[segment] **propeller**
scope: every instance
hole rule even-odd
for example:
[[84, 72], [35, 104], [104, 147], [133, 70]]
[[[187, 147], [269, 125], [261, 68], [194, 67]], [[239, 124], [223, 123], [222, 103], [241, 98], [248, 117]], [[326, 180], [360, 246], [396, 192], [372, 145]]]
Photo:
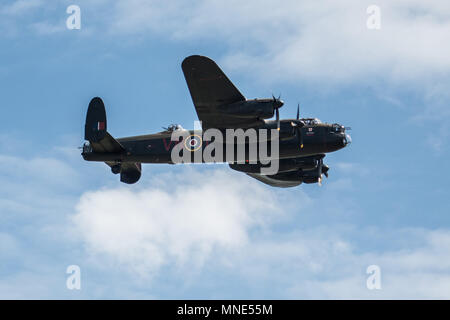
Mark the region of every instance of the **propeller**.
[[320, 187], [322, 184], [322, 171], [323, 163], [323, 159], [321, 158], [318, 162], [318, 183]]
[[280, 123], [279, 112], [279, 108], [276, 108], [276, 115], [277, 129], [279, 132], [280, 128]]
[[304, 125], [300, 126], [295, 122], [291, 122], [291, 126], [294, 128], [295, 132], [295, 136], [299, 139], [300, 147], [301, 148], [303, 148], [303, 137], [301, 129], [301, 127]]
[[328, 173], [329, 167], [327, 165], [323, 164], [322, 165], [322, 173], [326, 176], [324, 177], [328, 178]]
[[280, 99], [281, 97], [281, 95], [278, 96], [278, 98], [274, 98], [276, 97], [272, 94], [273, 101], [273, 105], [275, 110], [276, 115], [277, 129], [279, 132], [280, 128], [280, 124], [279, 109], [283, 104]]
[[[297, 110], [296, 119], [299, 120], [296, 122], [291, 122], [291, 126], [294, 128], [296, 137], [299, 139], [300, 147], [301, 148], [305, 147], [304, 146], [303, 141], [303, 137], [301, 129], [305, 124], [304, 125], [303, 121], [300, 121], [300, 107], [298, 103]], [[302, 124], [299, 127], [298, 123]]]
[[322, 174], [325, 175], [326, 178], [328, 178], [328, 172], [329, 168], [327, 165], [323, 164], [323, 160], [321, 157], [318, 162], [318, 182], [319, 186], [321, 186], [323, 181]]
[[[304, 144], [303, 146], [303, 137], [300, 127], [299, 129], [297, 125], [297, 129], [299, 136], [300, 148], [303, 148]], [[300, 118], [300, 107], [299, 102], [297, 106], [297, 110], [296, 119], [299, 120]], [[303, 125], [304, 127], [304, 124], [302, 121]]]

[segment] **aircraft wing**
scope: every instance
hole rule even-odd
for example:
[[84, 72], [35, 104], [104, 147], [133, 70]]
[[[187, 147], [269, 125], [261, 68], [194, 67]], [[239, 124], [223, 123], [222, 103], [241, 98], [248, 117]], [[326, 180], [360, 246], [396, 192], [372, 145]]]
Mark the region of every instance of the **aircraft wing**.
[[202, 123], [203, 130], [210, 128], [216, 128], [220, 129], [231, 128], [244, 128], [254, 125], [259, 119], [244, 119], [235, 117], [231, 114], [218, 113], [218, 107], [246, 100], [242, 94], [227, 77], [214, 61], [207, 57], [196, 55], [186, 57], [182, 64], [182, 68], [197, 114], [199, 119]]
[[271, 186], [284, 188], [297, 186], [303, 183], [316, 183], [321, 181], [323, 175], [328, 176], [329, 167], [323, 163], [324, 154], [316, 154], [316, 155], [284, 159], [280, 159], [279, 162], [278, 173], [269, 175], [261, 174], [261, 169], [268, 166], [267, 165], [255, 164], [229, 164], [231, 169], [245, 173], [249, 176], [259, 181]]
[[277, 179], [277, 175], [273, 176], [263, 175], [255, 173], [245, 173], [249, 176], [257, 180], [273, 187], [278, 187], [283, 188], [294, 187], [299, 185], [303, 182], [300, 180], [291, 180]]

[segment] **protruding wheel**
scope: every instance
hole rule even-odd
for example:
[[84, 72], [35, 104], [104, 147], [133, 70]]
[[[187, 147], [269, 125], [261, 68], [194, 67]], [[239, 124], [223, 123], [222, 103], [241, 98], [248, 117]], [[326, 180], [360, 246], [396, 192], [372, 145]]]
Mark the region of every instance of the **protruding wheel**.
[[121, 164], [117, 164], [113, 166], [112, 165], [111, 170], [113, 174], [117, 174], [121, 172]]

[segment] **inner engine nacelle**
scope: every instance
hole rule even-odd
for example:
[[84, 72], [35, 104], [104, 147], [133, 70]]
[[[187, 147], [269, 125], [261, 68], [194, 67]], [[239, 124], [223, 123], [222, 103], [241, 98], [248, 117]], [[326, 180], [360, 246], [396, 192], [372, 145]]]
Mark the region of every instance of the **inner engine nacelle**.
[[309, 171], [304, 171], [300, 173], [301, 177], [303, 182], [307, 184], [316, 183], [319, 181], [319, 174], [317, 170], [313, 170]]
[[[279, 167], [278, 172], [280, 173], [296, 171], [300, 169], [305, 170], [312, 170], [317, 168], [318, 162], [319, 157], [306, 157], [302, 158], [280, 159], [279, 162]], [[259, 163], [255, 164], [229, 164], [230, 168], [231, 168], [237, 171], [248, 173], [261, 173], [261, 168], [270, 166], [273, 164], [263, 165]]]
[[220, 113], [229, 114], [237, 117], [244, 118], [255, 118], [266, 119], [270, 118], [274, 116], [275, 105], [273, 100], [269, 99], [262, 100], [249, 100], [243, 101], [228, 105], [223, 108], [219, 108]]
[[140, 178], [142, 169], [141, 168], [141, 163], [131, 163], [124, 166], [123, 164], [120, 173], [120, 181], [127, 184], [133, 184], [137, 182]]
[[326, 174], [329, 168], [324, 164], [320, 172], [317, 167], [313, 169], [307, 170], [297, 169], [299, 170], [277, 173], [279, 174], [268, 176], [274, 179], [287, 182], [294, 182], [310, 184], [319, 182], [321, 177], [321, 173]]
[[296, 182], [301, 183], [303, 180], [300, 173], [301, 169], [300, 171], [295, 171], [285, 172], [279, 173], [275, 175], [270, 175], [269, 177], [276, 180], [286, 182]]

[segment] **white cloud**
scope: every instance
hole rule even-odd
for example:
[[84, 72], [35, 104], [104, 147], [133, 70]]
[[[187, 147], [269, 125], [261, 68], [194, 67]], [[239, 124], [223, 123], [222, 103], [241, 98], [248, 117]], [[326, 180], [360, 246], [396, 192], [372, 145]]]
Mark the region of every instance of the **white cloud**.
[[[237, 0], [221, 1], [196, 0], [188, 3], [180, 0], [169, 1], [147, 0], [92, 1], [80, 0], [81, 12], [96, 12], [95, 19], [91, 21], [88, 14], [84, 15], [84, 25], [96, 35], [103, 37], [107, 33], [114, 37], [123, 36], [127, 39], [133, 39], [157, 35], [171, 40], [188, 42], [205, 40], [218, 42], [227, 48], [221, 60], [230, 68], [242, 69], [260, 79], [329, 83], [368, 83], [389, 81], [396, 84], [411, 83], [428, 86], [431, 91], [438, 85], [435, 78], [448, 80], [450, 69], [450, 45], [447, 40], [450, 29], [450, 5], [448, 1], [442, 0], [424, 3], [417, 0], [388, 1], [381, 0], [376, 3], [381, 8], [381, 30], [367, 30], [367, 7], [374, 3], [355, 0], [336, 1], [330, 0], [316, 2], [292, 0], [279, 1], [271, 0], [264, 1], [250, 0], [243, 3]], [[28, 1], [19, 0], [3, 8], [3, 13], [16, 14], [43, 6], [42, 0]], [[47, 15], [32, 24], [37, 32], [46, 34], [60, 31], [52, 17]], [[58, 21], [65, 17], [65, 13], [60, 13]]]
[[62, 32], [67, 30], [63, 24], [51, 24], [45, 21], [41, 22], [38, 22], [31, 25], [31, 29], [40, 35], [50, 35]]
[[44, 2], [41, 0], [16, 0], [12, 3], [4, 6], [3, 7], [0, 11], [0, 13], [8, 15], [13, 16], [21, 15], [28, 12], [32, 10], [40, 7], [44, 5]]
[[224, 41], [229, 47], [225, 60], [230, 67], [249, 69], [274, 79], [344, 82], [352, 82], [356, 79], [369, 82], [375, 79], [397, 82], [414, 81], [420, 76], [441, 76], [450, 70], [450, 45], [446, 40], [450, 30], [450, 5], [444, 0], [425, 4], [416, 0], [396, 1], [380, 1], [376, 4], [381, 8], [381, 31], [369, 30], [366, 26], [367, 15], [366, 10], [371, 3], [365, 3], [357, 0], [309, 2], [305, 1], [245, 1], [197, 1], [187, 4], [182, 1], [158, 1], [128, 0], [118, 1], [108, 20], [113, 34], [145, 34], [151, 32], [183, 41], [206, 38]]
[[17, 156], [0, 154], [0, 194], [0, 209], [1, 213], [0, 222], [9, 232], [12, 225], [15, 231], [27, 233], [31, 223], [35, 226], [34, 232], [49, 223], [62, 220], [65, 213], [71, 210], [70, 204], [77, 200], [77, 194], [72, 193], [81, 187], [81, 179], [73, 164], [73, 159], [48, 156], [31, 157], [26, 158]]
[[[234, 292], [238, 297], [317, 298], [450, 298], [450, 260], [447, 254], [450, 249], [450, 230], [402, 229], [383, 230], [340, 225], [325, 221], [321, 226], [304, 228], [298, 225], [293, 229], [288, 228], [308, 207], [309, 197], [300, 189], [288, 194], [264, 186], [243, 175], [212, 170], [201, 173], [193, 170], [178, 176], [165, 174], [153, 177], [155, 183], [138, 190], [127, 188], [108, 189], [84, 193], [73, 217], [74, 231], [86, 245], [92, 259], [100, 265], [115, 263], [142, 279], [183, 274], [188, 286], [202, 287], [203, 278], [226, 274], [233, 279], [246, 279], [238, 284], [239, 292]], [[366, 267], [372, 264], [380, 265], [382, 272], [382, 291], [371, 291], [366, 288]], [[377, 235], [377, 241], [385, 241], [378, 251], [365, 250], [358, 242], [371, 233]], [[233, 292], [214, 292], [210, 287], [206, 296], [226, 297]], [[256, 287], [262, 288], [257, 295], [251, 290]]]
[[0, 155], [0, 174], [5, 180], [14, 183], [28, 181], [38, 181], [47, 185], [59, 185], [60, 188], [62, 185], [67, 186], [77, 182], [77, 173], [72, 167], [63, 161], [55, 158], [47, 157], [40, 157], [25, 159], [20, 157], [5, 155]]
[[363, 177], [367, 177], [370, 173], [370, 169], [366, 166], [359, 163], [345, 162], [338, 162], [332, 166], [346, 175], [358, 175]]
[[163, 187], [152, 187], [138, 191], [122, 188], [89, 192], [83, 195], [77, 207], [77, 213], [74, 217], [74, 222], [92, 253], [104, 253], [113, 257], [141, 274], [151, 275], [164, 265], [189, 263], [202, 264], [214, 248], [231, 248], [240, 247], [248, 241], [248, 231], [262, 224], [274, 209], [271, 203], [273, 195], [256, 182], [251, 181], [246, 177], [236, 179], [219, 171], [206, 176], [196, 172], [180, 176], [168, 175], [163, 178], [171, 183], [163, 183], [160, 177], [156, 179], [155, 185], [163, 184]]
[[[288, 297], [309, 298], [368, 299], [397, 299], [401, 298], [414, 299], [448, 299], [450, 295], [450, 261], [448, 257], [450, 230], [423, 230], [419, 229], [399, 230], [376, 230], [380, 233], [400, 232], [408, 238], [414, 241], [420, 240], [420, 244], [411, 245], [401, 249], [390, 249], [379, 252], [359, 252], [349, 240], [342, 240], [345, 236], [339, 231], [331, 232], [331, 237], [326, 234], [329, 227], [323, 229], [311, 230], [303, 234], [298, 234], [288, 241], [277, 245], [282, 248], [290, 246], [291, 250], [285, 250], [272, 246], [272, 252], [277, 252], [276, 257], [269, 257], [275, 261], [282, 261], [285, 265], [284, 273], [291, 277], [291, 285], [287, 285]], [[382, 290], [368, 290], [366, 286], [366, 268], [371, 264], [379, 265], [381, 269]], [[267, 264], [270, 260], [263, 253], [266, 245], [262, 244], [261, 250], [251, 250], [260, 253], [257, 257], [262, 260], [258, 264], [245, 261], [245, 265], [255, 266]], [[275, 264], [268, 271], [273, 275], [278, 268]], [[247, 275], [251, 275], [250, 269]]]

